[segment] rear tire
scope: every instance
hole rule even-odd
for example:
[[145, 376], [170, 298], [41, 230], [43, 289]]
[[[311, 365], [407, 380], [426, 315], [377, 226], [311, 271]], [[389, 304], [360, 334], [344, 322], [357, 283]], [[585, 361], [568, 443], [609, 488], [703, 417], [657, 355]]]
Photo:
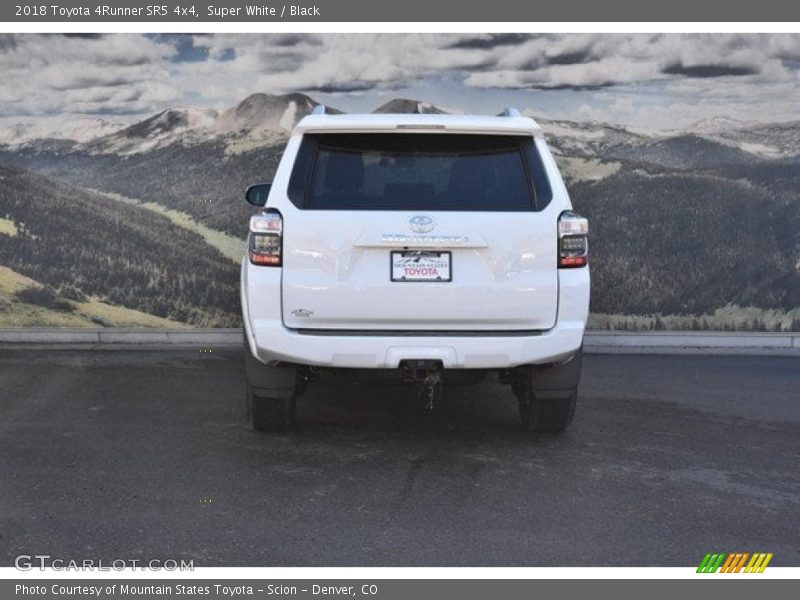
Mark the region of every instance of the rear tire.
[[547, 433], [554, 433], [564, 431], [569, 425], [573, 418], [577, 401], [577, 389], [567, 397], [554, 399], [539, 399], [532, 391], [518, 398], [520, 422], [524, 431]]
[[295, 424], [296, 400], [295, 395], [287, 397], [264, 397], [259, 395], [253, 386], [247, 383], [246, 388], [248, 410], [251, 424], [254, 430], [261, 432], [284, 432], [293, 429]]

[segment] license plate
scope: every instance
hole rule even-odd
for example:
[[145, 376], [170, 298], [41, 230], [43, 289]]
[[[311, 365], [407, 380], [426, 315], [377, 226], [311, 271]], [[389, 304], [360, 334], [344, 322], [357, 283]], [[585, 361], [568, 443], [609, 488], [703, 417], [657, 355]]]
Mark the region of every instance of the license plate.
[[420, 282], [431, 281], [448, 282], [452, 280], [451, 269], [451, 252], [432, 251], [391, 251], [391, 282]]

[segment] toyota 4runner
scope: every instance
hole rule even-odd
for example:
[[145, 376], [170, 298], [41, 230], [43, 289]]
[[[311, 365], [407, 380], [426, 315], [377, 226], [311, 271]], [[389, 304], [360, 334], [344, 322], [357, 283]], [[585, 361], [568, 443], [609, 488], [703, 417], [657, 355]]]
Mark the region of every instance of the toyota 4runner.
[[441, 115], [330, 115], [320, 106], [294, 128], [272, 182], [249, 187], [246, 200], [263, 209], [250, 220], [248, 244], [241, 271], [241, 299], [245, 334], [248, 407], [256, 431], [283, 431], [293, 426], [296, 397], [322, 370], [361, 376], [390, 371], [418, 383], [429, 408], [436, 404], [442, 381], [494, 371], [511, 387], [518, 400], [522, 427], [532, 431], [561, 431], [569, 425], [574, 412], [581, 367], [581, 347], [589, 307], [588, 223], [573, 211], [568, 193], [538, 124], [510, 108], [497, 117]]

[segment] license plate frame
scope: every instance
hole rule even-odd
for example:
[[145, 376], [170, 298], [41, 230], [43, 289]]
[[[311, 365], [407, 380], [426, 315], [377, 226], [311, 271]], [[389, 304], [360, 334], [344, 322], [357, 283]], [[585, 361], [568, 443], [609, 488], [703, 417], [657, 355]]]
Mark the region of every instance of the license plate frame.
[[[452, 252], [436, 250], [408, 250], [396, 251], [392, 250], [390, 254], [390, 278], [391, 282], [410, 283], [443, 283], [452, 281]], [[425, 273], [415, 275], [401, 275], [402, 271], [406, 269], [406, 265], [397, 262], [397, 259], [415, 259], [418, 264], [421, 259], [426, 261], [421, 268], [436, 268], [440, 274], [436, 275]], [[446, 269], [445, 277], [441, 275], [441, 269]]]

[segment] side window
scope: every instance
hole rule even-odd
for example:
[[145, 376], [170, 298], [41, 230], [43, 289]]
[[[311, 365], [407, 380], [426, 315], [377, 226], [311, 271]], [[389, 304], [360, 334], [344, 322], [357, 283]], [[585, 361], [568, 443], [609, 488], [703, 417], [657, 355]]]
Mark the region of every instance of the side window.
[[534, 140], [530, 140], [525, 143], [526, 155], [528, 166], [533, 183], [536, 199], [536, 209], [541, 211], [551, 202], [553, 194], [548, 175]]
[[317, 144], [314, 138], [306, 135], [303, 138], [294, 163], [293, 168], [288, 187], [287, 194], [291, 202], [298, 208], [303, 208], [307, 192], [307, 188], [310, 181], [317, 149]]

